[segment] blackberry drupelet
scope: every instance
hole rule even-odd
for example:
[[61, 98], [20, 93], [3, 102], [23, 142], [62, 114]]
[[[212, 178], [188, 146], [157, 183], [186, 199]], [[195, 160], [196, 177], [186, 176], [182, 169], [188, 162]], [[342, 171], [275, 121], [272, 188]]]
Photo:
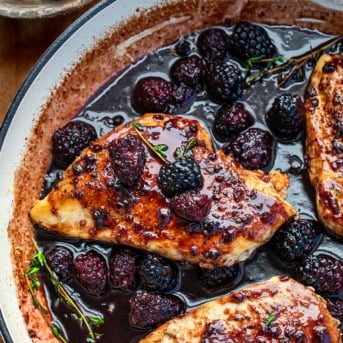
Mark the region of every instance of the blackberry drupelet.
[[65, 167], [69, 165], [81, 152], [85, 148], [89, 145], [91, 141], [97, 139], [97, 134], [93, 126], [84, 122], [80, 121], [71, 121], [61, 128], [57, 130], [54, 134], [52, 139], [53, 151], [53, 155], [56, 161], [60, 166]]
[[132, 290], [136, 288], [138, 281], [139, 255], [135, 252], [131, 250], [124, 248], [126, 249], [118, 249], [113, 251], [109, 259], [109, 275], [110, 283], [113, 288], [119, 288], [125, 291]]
[[241, 97], [243, 91], [242, 78], [241, 72], [239, 68], [233, 64], [216, 60], [207, 65], [206, 76], [206, 88], [209, 96], [214, 102], [221, 103], [231, 103], [237, 100]]
[[141, 262], [139, 269], [139, 276], [142, 284], [144, 288], [151, 291], [162, 292], [168, 292], [176, 287], [177, 279], [177, 272], [176, 267], [170, 262], [166, 259], [157, 255], [152, 254], [148, 254]]
[[221, 60], [225, 58], [228, 52], [228, 44], [229, 38], [225, 31], [221, 29], [217, 28], [212, 28], [204, 31], [199, 35], [197, 42], [197, 47], [200, 54], [202, 56], [208, 61], [215, 59], [221, 59]]
[[204, 79], [205, 71], [205, 67], [204, 63], [202, 59], [196, 55], [192, 55], [192, 56], [181, 58], [176, 61], [172, 66], [170, 70], [170, 76], [173, 81], [178, 84], [184, 84], [189, 87], [196, 88], [201, 85]]
[[251, 170], [262, 169], [265, 171], [271, 167], [271, 163], [273, 159], [274, 147], [274, 140], [269, 132], [256, 128], [250, 128], [250, 129], [231, 139], [224, 148], [224, 152], [230, 155], [245, 168]]
[[108, 272], [106, 262], [104, 258], [100, 254], [93, 250], [91, 250], [77, 256], [74, 262], [75, 277], [79, 284], [89, 293], [96, 295], [100, 295], [104, 293], [107, 289], [108, 277]]
[[72, 275], [73, 254], [69, 249], [61, 246], [55, 246], [46, 253], [46, 259], [48, 264], [61, 280], [65, 280]]
[[144, 329], [152, 328], [176, 316], [181, 315], [185, 312], [185, 306], [181, 299], [173, 295], [163, 295], [145, 291], [138, 291], [129, 299], [130, 309], [130, 321], [131, 325]]
[[215, 116], [215, 119], [213, 125], [212, 130], [216, 138], [221, 141], [227, 141], [233, 136], [238, 134], [246, 129], [251, 126], [254, 122], [252, 115], [245, 109], [243, 104], [237, 102], [232, 105], [226, 104], [219, 108]]
[[318, 255], [312, 255], [306, 258], [302, 263], [297, 269], [297, 277], [299, 281], [308, 286], [314, 287], [318, 292], [332, 295], [333, 294], [337, 294], [343, 292], [343, 261], [329, 255], [322, 253]]
[[225, 285], [226, 284], [235, 279], [238, 273], [238, 269], [237, 265], [233, 265], [233, 266], [228, 267], [222, 266], [224, 267], [219, 267], [212, 269], [213, 270], [200, 268], [199, 274], [199, 278], [200, 280], [206, 287], [213, 288]]
[[234, 27], [228, 46], [230, 54], [238, 59], [244, 63], [250, 58], [255, 57], [270, 58], [276, 55], [276, 48], [275, 46], [269, 37], [265, 29], [257, 25], [247, 22], [244, 21], [237, 23]]
[[203, 181], [199, 165], [195, 161], [193, 158], [182, 158], [174, 162], [163, 165], [159, 171], [158, 182], [161, 189], [164, 194], [169, 197], [183, 193], [190, 190], [198, 190], [203, 186]]
[[210, 210], [211, 206], [211, 201], [208, 196], [204, 194], [200, 194], [199, 192], [189, 191], [173, 197], [170, 202], [170, 208], [178, 215], [186, 220], [199, 222], [206, 218]]
[[146, 160], [145, 152], [145, 148], [142, 142], [138, 136], [133, 134], [129, 134], [121, 138], [116, 139], [110, 144], [109, 149], [111, 160], [112, 167], [116, 176], [121, 183], [126, 186], [130, 187], [136, 185], [139, 181], [143, 173]]
[[305, 258], [311, 251], [318, 240], [319, 236], [318, 229], [319, 223], [312, 220], [301, 219], [303, 220], [294, 220], [289, 222], [285, 224], [277, 231], [272, 240], [273, 247], [275, 247], [275, 251], [280, 258], [288, 262], [299, 261]]
[[304, 104], [300, 96], [288, 93], [287, 94], [283, 94], [274, 99], [272, 107], [269, 112], [266, 113], [266, 121], [271, 130], [278, 139], [283, 142], [291, 142], [299, 138], [305, 127], [305, 121]]

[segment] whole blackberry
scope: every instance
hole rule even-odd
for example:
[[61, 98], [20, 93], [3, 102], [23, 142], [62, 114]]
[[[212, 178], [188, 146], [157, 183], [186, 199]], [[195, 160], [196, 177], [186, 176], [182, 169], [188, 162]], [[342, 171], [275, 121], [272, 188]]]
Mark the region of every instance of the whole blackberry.
[[68, 249], [64, 247], [59, 246], [55, 246], [46, 253], [46, 259], [48, 264], [61, 280], [66, 280], [72, 273], [73, 256], [72, 252]]
[[71, 121], [61, 128], [56, 131], [52, 137], [53, 153], [55, 159], [58, 164], [64, 167], [68, 166], [81, 152], [85, 148], [89, 145], [91, 141], [97, 139], [97, 135], [95, 130], [93, 126], [84, 122], [80, 121]]
[[200, 194], [199, 192], [189, 191], [173, 197], [170, 202], [170, 207], [175, 213], [181, 217], [190, 221], [194, 221], [199, 222], [206, 218], [210, 210], [211, 206], [211, 201], [208, 196], [204, 194]]
[[274, 134], [280, 141], [287, 142], [291, 142], [297, 139], [301, 134], [304, 130], [305, 125], [305, 121], [304, 104], [302, 100], [299, 96], [292, 94], [287, 93], [279, 96], [275, 98], [272, 107], [270, 111], [266, 113], [266, 121], [268, 125]]
[[242, 21], [235, 25], [228, 45], [230, 54], [238, 59], [242, 62], [246, 62], [250, 58], [255, 57], [272, 58], [276, 53], [276, 48], [269, 37], [266, 31], [261, 27], [257, 25]]
[[169, 110], [169, 108], [173, 101], [173, 98], [171, 88], [169, 82], [159, 77], [146, 77], [139, 80], [134, 89], [133, 94], [133, 106], [135, 110], [139, 113], [143, 114], [149, 112], [160, 112], [167, 113]]
[[199, 36], [197, 42], [197, 47], [200, 54], [207, 60], [220, 59], [224, 59], [228, 52], [227, 47], [228, 49], [228, 44], [229, 38], [225, 31], [221, 29], [217, 28], [213, 28], [203, 31]]
[[185, 306], [181, 299], [173, 295], [163, 295], [145, 291], [138, 291], [129, 299], [130, 309], [130, 322], [133, 326], [145, 329], [154, 327], [176, 316], [184, 314], [185, 310]]
[[145, 149], [140, 139], [137, 135], [129, 134], [121, 138], [116, 139], [110, 144], [109, 149], [111, 159], [111, 163], [114, 170], [115, 174], [120, 182], [125, 185], [129, 187], [133, 186], [138, 183], [143, 173], [146, 160]]
[[193, 54], [192, 56], [181, 58], [176, 61], [172, 66], [170, 70], [170, 76], [173, 81], [178, 84], [184, 84], [189, 87], [194, 88], [198, 86], [203, 82], [205, 73], [205, 68], [204, 63], [201, 58]]
[[110, 283], [113, 288], [119, 288], [125, 291], [136, 289], [138, 278], [139, 255], [135, 252], [131, 250], [127, 249], [118, 249], [113, 251], [110, 257], [109, 262], [109, 275]]
[[304, 259], [311, 251], [317, 241], [319, 237], [317, 229], [318, 223], [312, 220], [297, 220], [291, 221], [285, 224], [277, 231], [272, 240], [273, 245], [278, 256], [288, 262], [298, 261]]
[[170, 262], [164, 258], [157, 255], [152, 254], [148, 254], [141, 262], [139, 269], [139, 276], [144, 288], [148, 290], [160, 292], [167, 292], [175, 288], [177, 281], [177, 274], [176, 267]]
[[266, 171], [271, 165], [274, 149], [274, 140], [269, 132], [256, 128], [250, 128], [250, 129], [231, 139], [228, 144], [224, 148], [224, 152], [230, 155], [245, 168], [251, 170], [262, 169]]
[[232, 64], [216, 60], [207, 66], [206, 79], [206, 85], [207, 91], [209, 96], [214, 102], [221, 103], [233, 102], [237, 100], [241, 97], [243, 91], [242, 84], [242, 77], [240, 69], [236, 66]]
[[297, 276], [300, 282], [308, 286], [314, 287], [318, 292], [330, 294], [337, 294], [343, 292], [343, 262], [329, 255], [323, 253], [315, 256], [314, 255], [307, 257], [297, 269]]
[[191, 190], [198, 190], [203, 186], [203, 181], [199, 165], [195, 162], [193, 158], [182, 158], [174, 162], [166, 164], [162, 166], [159, 172], [158, 181], [160, 187], [162, 191], [166, 196], [171, 197], [182, 193]]
[[237, 277], [238, 272], [238, 268], [235, 264], [234, 266], [226, 267], [218, 267], [212, 270], [200, 268], [199, 274], [199, 278], [202, 283], [206, 286], [212, 288], [222, 286], [232, 281]]
[[216, 114], [212, 129], [215, 137], [221, 141], [226, 141], [230, 139], [234, 135], [236, 135], [243, 131], [249, 127], [253, 124], [254, 120], [251, 114], [245, 109], [243, 104], [237, 102], [232, 105], [226, 104], [219, 108]]
[[95, 251], [91, 250], [77, 256], [74, 262], [75, 277], [79, 284], [88, 292], [94, 295], [100, 295], [106, 291], [108, 280], [108, 272], [106, 262], [104, 258], [98, 253]]

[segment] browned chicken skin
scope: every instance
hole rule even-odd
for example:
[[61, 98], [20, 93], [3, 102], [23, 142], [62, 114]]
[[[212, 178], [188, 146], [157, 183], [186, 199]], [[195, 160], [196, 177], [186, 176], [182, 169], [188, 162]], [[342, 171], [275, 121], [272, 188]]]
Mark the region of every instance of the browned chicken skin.
[[[261, 171], [249, 171], [244, 169], [221, 151], [213, 152], [210, 137], [198, 121], [179, 117], [154, 114], [146, 114], [136, 121], [145, 126], [143, 134], [154, 144], [168, 144], [167, 159], [173, 162], [175, 149], [194, 137], [198, 144], [193, 150], [193, 156], [200, 166], [204, 184], [201, 192], [207, 194], [211, 200], [211, 209], [206, 219], [207, 226], [198, 233], [188, 229], [186, 221], [170, 212], [168, 201], [159, 188], [157, 178], [162, 162], [146, 148], [146, 161], [143, 174], [139, 184], [131, 189], [131, 193], [127, 194], [110, 186], [115, 178], [115, 171], [111, 167], [108, 147], [111, 142], [130, 133], [136, 134], [130, 123], [122, 126], [102, 137], [84, 151], [65, 172], [63, 180], [42, 200], [36, 202], [31, 211], [31, 217], [33, 221], [48, 230], [56, 231], [67, 236], [124, 244], [159, 254], [173, 260], [185, 260], [209, 268], [224, 265], [228, 266], [248, 258], [254, 250], [269, 240], [277, 229], [286, 221], [295, 215], [295, 210], [284, 200], [289, 181], [287, 176], [278, 172], [265, 174]], [[93, 165], [91, 171], [86, 171], [90, 160]]]
[[139, 342], [142, 343], [205, 343], [216, 342], [235, 343], [258, 342], [323, 342], [340, 343], [340, 337], [339, 322], [331, 316], [327, 309], [325, 300], [315, 293], [312, 289], [286, 277], [274, 277], [270, 280], [231, 293], [221, 298], [207, 303], [189, 312], [180, 318], [173, 319], [159, 327]]
[[306, 110], [306, 123], [307, 129], [306, 146], [306, 150], [309, 166], [309, 173], [311, 182], [316, 191], [316, 198], [317, 210], [321, 220], [327, 228], [339, 236], [343, 236], [343, 56], [336, 56], [325, 54], [318, 60], [307, 89], [305, 106]]

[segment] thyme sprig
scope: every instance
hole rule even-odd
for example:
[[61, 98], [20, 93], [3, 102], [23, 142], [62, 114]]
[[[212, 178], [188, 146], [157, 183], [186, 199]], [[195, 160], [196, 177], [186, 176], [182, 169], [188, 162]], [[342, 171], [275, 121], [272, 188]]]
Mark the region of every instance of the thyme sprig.
[[267, 317], [265, 321], [265, 325], [267, 326], [271, 325], [272, 322], [275, 321], [276, 317], [276, 314], [272, 312], [270, 312], [268, 317]]
[[[54, 286], [59, 297], [75, 314], [80, 323], [81, 327], [84, 324], [88, 332], [87, 342], [91, 343], [95, 342], [97, 335], [93, 330], [92, 325], [98, 326], [104, 324], [104, 319], [99, 316], [89, 317], [84, 314], [82, 310], [77, 304], [64, 286], [59, 281], [59, 279], [55, 272], [51, 269], [47, 262], [45, 255], [39, 248], [35, 240], [32, 241], [35, 249], [35, 255], [32, 257], [30, 267], [25, 272], [25, 277], [28, 287], [28, 289], [32, 297], [34, 305], [42, 312], [46, 320], [49, 313], [47, 309], [40, 302], [36, 296], [35, 292], [41, 285], [39, 277], [41, 272], [45, 270], [49, 275], [49, 280]], [[61, 330], [53, 322], [50, 326], [54, 336], [64, 343], [68, 343], [67, 339], [61, 334]]]
[[197, 140], [193, 137], [188, 141], [183, 149], [179, 147], [177, 147], [174, 154], [176, 159], [178, 160], [182, 158], [188, 158], [192, 157], [192, 152], [193, 148], [197, 145]]
[[156, 155], [162, 160], [162, 162], [166, 164], [171, 162], [167, 161], [166, 154], [164, 153], [168, 148], [168, 146], [164, 144], [153, 145], [142, 133], [143, 130], [144, 132], [144, 125], [140, 123], [133, 121], [132, 121], [131, 125], [136, 132], [137, 134], [147, 147]]
[[[268, 76], [275, 74], [282, 73], [278, 83], [279, 86], [283, 86], [289, 79], [293, 75], [303, 67], [307, 62], [313, 58], [318, 58], [319, 56], [324, 50], [329, 48], [342, 40], [343, 38], [342, 36], [337, 36], [303, 54], [289, 58], [285, 57], [278, 56], [271, 58], [265, 58], [257, 56], [249, 59], [246, 64], [247, 71], [247, 75], [245, 81], [245, 86], [248, 87], [260, 80]], [[265, 69], [263, 69], [256, 73], [252, 75], [249, 74], [254, 64], [259, 64], [261, 63], [267, 64]]]

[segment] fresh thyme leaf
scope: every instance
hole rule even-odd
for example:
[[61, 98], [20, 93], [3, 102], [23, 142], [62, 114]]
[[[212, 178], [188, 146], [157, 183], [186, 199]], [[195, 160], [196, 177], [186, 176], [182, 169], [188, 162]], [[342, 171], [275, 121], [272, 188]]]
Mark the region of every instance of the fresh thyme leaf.
[[56, 325], [52, 324], [51, 327], [52, 332], [56, 338], [59, 338], [60, 334], [60, 330], [59, 329]]
[[38, 267], [33, 267], [28, 269], [25, 271], [26, 276], [27, 275], [28, 276], [38, 273], [40, 270], [40, 268]]
[[270, 312], [268, 317], [267, 318], [265, 322], [265, 323], [268, 327], [276, 318], [276, 315], [274, 313]]
[[165, 155], [164, 151], [168, 150], [168, 146], [165, 144], [158, 144], [154, 146], [153, 147], [154, 152], [164, 158], [166, 158], [166, 153]]
[[56, 298], [56, 300], [54, 302], [54, 307], [57, 308], [58, 308], [61, 302], [61, 299], [60, 298]]
[[183, 153], [180, 147], [177, 147], [174, 153], [175, 158], [176, 160], [180, 160], [182, 158], [183, 154]]
[[139, 130], [139, 131], [143, 131], [145, 126], [142, 124], [134, 121], [133, 120], [131, 124], [133, 128]]
[[104, 319], [101, 317], [89, 317], [89, 321], [90, 320], [92, 324], [99, 326], [99, 325], [103, 325], [104, 323]]
[[31, 280], [32, 289], [38, 289], [40, 286], [40, 280], [36, 277], [32, 277]]
[[184, 149], [184, 153], [186, 153], [192, 150], [197, 144], [197, 141], [194, 137], [190, 139], [187, 143]]

